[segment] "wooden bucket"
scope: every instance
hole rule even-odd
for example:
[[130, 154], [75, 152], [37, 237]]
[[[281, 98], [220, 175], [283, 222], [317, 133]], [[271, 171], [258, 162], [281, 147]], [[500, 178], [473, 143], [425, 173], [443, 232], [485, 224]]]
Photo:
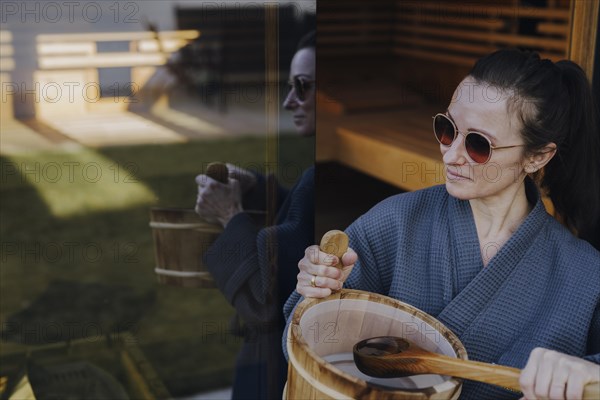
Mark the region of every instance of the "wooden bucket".
[[150, 227], [152, 228], [154, 245], [156, 266], [155, 271], [159, 283], [183, 287], [198, 288], [214, 288], [215, 284], [202, 259], [204, 254], [223, 230], [221, 226], [207, 222], [195, 213], [194, 209], [166, 208], [155, 207], [150, 209]]
[[454, 334], [433, 317], [409, 305], [382, 295], [361, 291], [345, 289], [324, 299], [305, 299], [295, 310], [287, 337], [287, 348], [289, 356], [288, 378], [284, 395], [285, 399], [428, 399], [457, 399], [461, 390], [463, 380], [439, 375], [421, 375], [409, 377], [381, 379], [367, 376], [358, 371], [353, 361], [352, 348], [358, 341], [372, 337], [390, 335], [402, 337], [412, 341], [425, 349], [467, 360], [466, 349]]

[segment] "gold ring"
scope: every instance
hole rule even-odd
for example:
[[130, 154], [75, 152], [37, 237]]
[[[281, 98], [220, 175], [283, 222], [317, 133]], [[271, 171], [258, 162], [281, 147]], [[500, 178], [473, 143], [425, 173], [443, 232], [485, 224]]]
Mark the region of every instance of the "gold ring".
[[316, 284], [316, 280], [317, 276], [315, 275], [313, 275], [312, 279], [310, 281], [310, 285], [313, 287], [317, 287]]

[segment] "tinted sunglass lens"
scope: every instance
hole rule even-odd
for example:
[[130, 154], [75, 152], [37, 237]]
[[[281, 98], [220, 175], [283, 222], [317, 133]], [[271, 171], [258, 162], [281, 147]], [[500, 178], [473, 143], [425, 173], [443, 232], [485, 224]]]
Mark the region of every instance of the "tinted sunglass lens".
[[455, 129], [451, 121], [447, 118], [441, 115], [437, 115], [434, 120], [434, 132], [437, 138], [440, 143], [447, 146], [451, 145], [454, 139], [455, 135]]
[[465, 142], [466, 150], [469, 155], [475, 162], [479, 163], [483, 163], [487, 162], [490, 156], [491, 150], [490, 144], [487, 139], [483, 136], [479, 134], [475, 133], [469, 133], [466, 137]]

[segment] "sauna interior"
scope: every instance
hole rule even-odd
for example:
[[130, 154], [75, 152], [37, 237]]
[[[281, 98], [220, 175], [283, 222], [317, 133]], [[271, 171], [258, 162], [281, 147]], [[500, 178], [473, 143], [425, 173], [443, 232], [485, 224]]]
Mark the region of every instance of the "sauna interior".
[[[497, 49], [511, 47], [537, 50], [542, 57], [555, 61], [567, 58], [575, 61], [584, 68], [590, 79], [599, 72], [594, 66], [597, 45], [599, 2], [574, 0], [500, 0], [496, 1], [404, 0], [345, 1], [319, 0], [317, 16], [318, 37], [317, 70], [318, 82], [317, 105], [318, 109], [317, 132], [317, 211], [328, 216], [317, 227], [317, 236], [328, 229], [342, 228], [378, 201], [396, 191], [412, 191], [445, 182], [438, 145], [432, 134], [431, 116], [446, 109], [455, 88], [478, 58]], [[351, 193], [364, 200], [344, 200], [358, 202], [337, 221], [330, 214], [336, 210], [328, 199], [336, 183], [346, 188], [355, 183], [356, 175], [331, 172], [331, 164], [374, 179], [376, 184], [363, 191], [360, 187]], [[596, 78], [594, 84], [597, 91], [600, 78]]]

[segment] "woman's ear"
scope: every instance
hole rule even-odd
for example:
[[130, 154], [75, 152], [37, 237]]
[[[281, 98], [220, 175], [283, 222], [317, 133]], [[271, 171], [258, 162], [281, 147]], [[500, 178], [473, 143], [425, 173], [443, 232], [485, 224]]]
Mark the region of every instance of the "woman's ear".
[[543, 168], [554, 156], [556, 154], [557, 148], [556, 144], [550, 141], [547, 145], [526, 157], [524, 168], [527, 173], [534, 173]]

